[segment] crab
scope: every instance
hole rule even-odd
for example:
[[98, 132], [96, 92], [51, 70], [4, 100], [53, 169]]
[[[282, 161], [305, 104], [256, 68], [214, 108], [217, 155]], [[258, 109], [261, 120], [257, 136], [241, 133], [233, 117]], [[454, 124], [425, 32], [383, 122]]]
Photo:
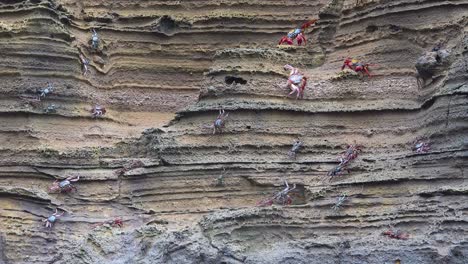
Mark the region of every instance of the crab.
[[337, 200], [335, 204], [331, 207], [333, 209], [331, 210], [338, 211], [340, 209], [343, 204], [347, 199], [347, 195], [346, 194], [342, 194]]
[[307, 39], [306, 38], [304, 34], [306, 29], [316, 22], [319, 19], [314, 19], [302, 24], [301, 27], [291, 30], [286, 36], [282, 37], [278, 44], [279, 45], [286, 43], [289, 45], [293, 45], [295, 39], [297, 42], [298, 46], [301, 46], [303, 41], [305, 46]]
[[113, 220], [112, 220], [110, 224], [113, 227], [117, 227], [122, 228], [123, 226], [123, 220], [121, 218], [117, 218]]
[[100, 223], [96, 224], [93, 225], [93, 228], [107, 224], [112, 227], [117, 227], [122, 228], [123, 226], [123, 220], [120, 218], [115, 218], [115, 219]]
[[106, 108], [99, 105], [96, 105], [92, 108], [91, 113], [93, 118], [101, 117], [101, 116], [105, 115], [106, 111]]
[[222, 133], [222, 129], [223, 129], [225, 125], [225, 121], [227, 118], [229, 114], [230, 113], [225, 113], [224, 109], [221, 109], [220, 108], [218, 117], [216, 119], [213, 124], [213, 134], [216, 134], [216, 132], [221, 133]]
[[362, 146], [357, 145], [353, 144], [349, 144], [351, 145], [348, 145], [346, 150], [342, 153], [339, 159], [341, 164], [347, 164], [351, 161], [357, 158], [359, 154], [362, 150]]
[[218, 187], [224, 187], [225, 185], [225, 178], [228, 173], [229, 172], [225, 170], [227, 169], [223, 167], [223, 171], [217, 178], [215, 186]]
[[54, 192], [58, 192], [56, 191], [63, 192], [70, 192], [74, 190], [76, 191], [76, 188], [73, 184], [72, 186], [72, 182], [76, 182], [79, 180], [80, 176], [71, 176], [61, 181], [55, 180], [51, 187], [50, 186], [49, 191]]
[[417, 153], [424, 153], [428, 152], [431, 148], [430, 143], [422, 140], [418, 140], [414, 142], [413, 151], [415, 151]]
[[304, 74], [299, 71], [299, 69], [287, 64], [288, 65], [284, 65], [284, 70], [289, 70], [290, 72], [287, 83], [286, 82], [286, 87], [290, 89], [292, 91], [287, 95], [289, 96], [297, 92], [296, 96], [296, 100], [300, 98], [302, 99], [304, 94], [304, 91], [306, 87], [307, 83], [307, 78]]
[[263, 207], [272, 205], [273, 203], [281, 205], [288, 205], [292, 204], [292, 199], [289, 193], [296, 188], [296, 184], [294, 184], [292, 188], [289, 186], [287, 181], [286, 180], [284, 181], [286, 188], [281, 191], [277, 193], [271, 197], [264, 199], [257, 203], [257, 206]]
[[296, 159], [297, 153], [302, 146], [303, 146], [303, 142], [298, 140], [294, 142], [292, 147], [290, 151], [288, 152], [288, 156], [292, 159]]
[[347, 170], [347, 164], [341, 164], [341, 163], [327, 173], [327, 175], [332, 177], [335, 176], [340, 176], [345, 173], [345, 171], [349, 174], [350, 172], [348, 168]]
[[54, 214], [53, 214], [47, 218], [42, 220], [44, 223], [45, 221], [45, 227], [48, 228], [52, 228], [52, 226], [56, 221], [58, 218], [62, 216], [65, 212], [63, 212], [60, 214], [58, 214], [58, 209], [56, 209]]
[[405, 240], [409, 239], [409, 234], [407, 233], [402, 232], [399, 230], [395, 230], [391, 229], [381, 233], [384, 235], [394, 239]]
[[92, 29], [92, 31], [91, 44], [92, 48], [97, 50], [99, 47], [99, 37], [96, 31], [94, 30], [96, 29]]
[[371, 75], [369, 71], [369, 66], [372, 66], [372, 64], [365, 64], [356, 59], [348, 58], [346, 58], [341, 68], [342, 72], [346, 67], [350, 67], [349, 68], [357, 73], [361, 73], [362, 75], [366, 74], [370, 79]]
[[53, 92], [54, 89], [50, 83], [47, 83], [47, 87], [42, 89], [38, 89], [37, 92], [39, 95], [39, 100], [44, 97], [44, 98], [49, 94], [52, 92]]
[[362, 146], [354, 144], [350, 144], [344, 152], [342, 152], [339, 158], [340, 163], [334, 168], [327, 173], [328, 176], [338, 176], [342, 175], [345, 171], [349, 173], [350, 173], [349, 169], [347, 167], [351, 161], [357, 158], [359, 154], [362, 150]]
[[44, 108], [44, 112], [47, 113], [56, 113], [57, 111], [57, 106], [54, 104], [50, 104], [50, 106], [49, 104], [45, 110]]
[[123, 166], [123, 168], [121, 168], [115, 171], [115, 174], [120, 176], [129, 171], [133, 169], [143, 167], [144, 165], [145, 164], [141, 161], [139, 160], [135, 160], [130, 163]]
[[89, 71], [89, 66], [90, 62], [84, 55], [80, 53], [79, 56], [81, 62], [83, 66], [83, 75], [86, 75]]

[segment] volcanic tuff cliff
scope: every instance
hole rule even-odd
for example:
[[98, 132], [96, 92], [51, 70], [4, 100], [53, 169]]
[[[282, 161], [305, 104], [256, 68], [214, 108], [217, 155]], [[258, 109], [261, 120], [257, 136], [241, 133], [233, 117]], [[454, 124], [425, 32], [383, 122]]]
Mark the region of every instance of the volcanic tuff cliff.
[[[468, 1], [396, 0], [319, 0], [315, 1], [227, 0], [144, 1], [136, 0], [0, 0], [0, 36], [1, 54], [0, 143], [0, 263], [398, 263], [465, 263], [468, 258], [468, 184], [466, 180], [468, 141]], [[425, 88], [417, 89], [414, 64], [418, 57], [438, 43], [450, 51], [450, 64], [440, 71]], [[286, 99], [285, 73], [281, 67], [287, 62], [299, 67], [310, 77], [304, 100]], [[352, 164], [350, 173], [328, 181], [325, 174], [337, 164], [337, 156], [347, 143], [363, 144], [363, 153]], [[350, 55], [375, 64], [372, 78], [335, 78], [344, 58]], [[279, 38], [300, 23], [317, 17], [321, 19], [307, 34], [309, 42], [305, 47], [276, 47]], [[292, 206], [254, 207], [258, 201], [282, 189], [284, 180], [297, 185]], [[69, 194], [48, 193], [48, 188], [55, 179], [62, 179], [71, 175], [81, 175], [77, 191]], [[213, 122], [220, 107], [230, 113], [224, 134], [214, 134], [205, 127]], [[431, 141], [432, 150], [425, 154], [412, 153], [412, 143], [419, 136]], [[391, 226], [410, 234], [410, 240], [396, 240], [380, 235]], [[56, 208], [67, 213], [48, 231], [41, 220], [49, 216]], [[45, 87], [49, 81], [56, 89], [39, 103], [31, 99], [36, 89]], [[288, 159], [287, 154], [294, 140], [299, 138], [305, 143], [296, 160]], [[80, 51], [91, 60], [91, 73], [83, 77], [78, 56]], [[108, 112], [103, 118], [93, 119], [88, 111], [95, 104], [105, 105]], [[96, 29], [102, 40], [99, 52], [89, 48], [92, 27]], [[124, 228], [95, 225], [118, 217], [124, 220]], [[330, 208], [343, 193], [349, 197], [339, 211]], [[44, 109], [53, 104], [58, 107], [56, 113], [46, 113]]]

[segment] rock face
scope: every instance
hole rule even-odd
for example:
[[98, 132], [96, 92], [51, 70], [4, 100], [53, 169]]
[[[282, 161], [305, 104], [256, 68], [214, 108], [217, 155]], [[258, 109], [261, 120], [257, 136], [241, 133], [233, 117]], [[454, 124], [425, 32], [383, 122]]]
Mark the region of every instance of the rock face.
[[449, 65], [450, 61], [450, 52], [444, 49], [436, 50], [429, 52], [427, 52], [417, 59], [415, 66], [417, 70], [419, 77], [425, 80], [431, 78], [438, 77], [435, 75], [439, 72], [443, 72], [445, 68]]
[[[228, 1], [14, 0], [0, 2], [0, 44], [2, 49], [0, 115], [2, 125], [0, 133], [0, 263], [465, 263], [468, 258], [468, 185], [467, 181], [468, 127], [468, 1], [391, 0], [369, 1], [333, 0], [308, 1], [232, 0]], [[439, 42], [450, 52], [450, 60], [424, 89], [418, 89], [414, 66], [418, 58]], [[287, 63], [300, 67], [310, 79], [303, 101], [286, 98], [285, 75], [282, 66]], [[308, 45], [300, 47], [276, 47], [276, 43], [284, 34], [302, 22], [317, 17], [321, 19], [307, 34]], [[327, 172], [338, 164], [337, 157], [350, 142], [363, 145], [363, 152], [351, 165], [349, 174], [328, 178]], [[336, 77], [345, 57], [356, 57], [371, 64], [372, 78]], [[257, 202], [283, 189], [283, 180], [295, 185], [292, 205], [286, 206], [256, 207]], [[71, 175], [80, 176], [76, 191], [68, 193], [49, 193], [48, 188], [55, 179], [63, 179]], [[221, 108], [230, 113], [223, 133], [213, 135], [210, 127]], [[425, 154], [412, 152], [413, 143], [418, 137], [430, 142], [431, 150]], [[49, 230], [42, 221], [57, 209], [66, 213]], [[407, 240], [392, 239], [381, 234], [391, 228], [410, 234]], [[288, 157], [288, 151], [297, 138], [305, 143], [294, 160]], [[91, 118], [90, 109], [97, 104], [105, 106], [108, 112], [101, 118]], [[83, 77], [79, 57], [80, 52], [89, 59], [91, 72]], [[98, 49], [90, 49], [91, 29], [95, 29], [101, 39]], [[47, 87], [49, 82], [54, 90], [38, 102], [36, 91]], [[338, 210], [330, 209], [344, 193], [347, 198]], [[123, 219], [124, 227], [113, 227], [109, 221]]]

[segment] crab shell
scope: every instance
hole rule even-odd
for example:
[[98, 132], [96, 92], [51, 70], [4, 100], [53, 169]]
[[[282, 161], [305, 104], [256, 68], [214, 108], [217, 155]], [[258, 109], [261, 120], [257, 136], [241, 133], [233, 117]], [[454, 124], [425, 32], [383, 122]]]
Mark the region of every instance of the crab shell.
[[100, 106], [95, 106], [91, 111], [91, 113], [93, 113], [97, 111], [101, 111], [103, 115], [104, 114], [106, 113], [106, 109], [104, 107]]

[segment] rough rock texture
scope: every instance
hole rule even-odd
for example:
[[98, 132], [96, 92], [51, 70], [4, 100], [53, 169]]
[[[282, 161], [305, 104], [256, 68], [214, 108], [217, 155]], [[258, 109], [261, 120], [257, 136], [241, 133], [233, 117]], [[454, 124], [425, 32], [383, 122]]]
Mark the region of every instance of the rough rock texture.
[[423, 83], [419, 84], [421, 88], [425, 86], [425, 80], [430, 79], [434, 79], [438, 77], [437, 72], [443, 73], [450, 63], [450, 51], [443, 49], [439, 50], [435, 50], [430, 52], [425, 52], [416, 62], [415, 66], [417, 70], [418, 74], [417, 78], [421, 78]]
[[[1, 91], [0, 106], [0, 198], [0, 263], [399, 263], [465, 263], [468, 258], [468, 154], [468, 1], [392, 0], [369, 1], [339, 0], [302, 1], [240, 0], [219, 1], [61, 0], [0, 0]], [[438, 43], [451, 52], [450, 61], [424, 89], [417, 89], [414, 66], [418, 58]], [[281, 66], [287, 63], [299, 66], [310, 77], [304, 100], [298, 101], [285, 97], [285, 73]], [[307, 35], [309, 42], [306, 47], [275, 47], [283, 34], [301, 22], [316, 17], [321, 19]], [[351, 173], [329, 180], [325, 173], [337, 164], [337, 155], [352, 141], [363, 145], [363, 153], [351, 164]], [[372, 63], [373, 78], [336, 78], [343, 59], [350, 56]], [[258, 201], [281, 189], [284, 179], [297, 185], [292, 206], [254, 207]], [[81, 175], [77, 191], [69, 194], [47, 193], [50, 183], [70, 175]], [[224, 134], [214, 135], [208, 127], [213, 121], [221, 107], [230, 113]], [[419, 137], [429, 140], [433, 146], [429, 154], [412, 153], [412, 142]], [[42, 221], [56, 209], [67, 212], [50, 230], [45, 229]], [[381, 235], [391, 227], [410, 233], [410, 240], [395, 240]], [[55, 91], [40, 102], [31, 99], [35, 90], [46, 86], [49, 81]], [[92, 119], [88, 110], [96, 103], [106, 105], [108, 112], [104, 118]], [[90, 28], [95, 28], [103, 40], [98, 51], [89, 49]], [[295, 160], [288, 159], [287, 152], [297, 137], [305, 143]], [[83, 77], [78, 56], [81, 51], [91, 60], [91, 74]], [[117, 217], [124, 219], [124, 227], [94, 226]], [[333, 211], [331, 207], [344, 192], [348, 198], [339, 211]], [[44, 113], [50, 103], [58, 106], [57, 113]]]

